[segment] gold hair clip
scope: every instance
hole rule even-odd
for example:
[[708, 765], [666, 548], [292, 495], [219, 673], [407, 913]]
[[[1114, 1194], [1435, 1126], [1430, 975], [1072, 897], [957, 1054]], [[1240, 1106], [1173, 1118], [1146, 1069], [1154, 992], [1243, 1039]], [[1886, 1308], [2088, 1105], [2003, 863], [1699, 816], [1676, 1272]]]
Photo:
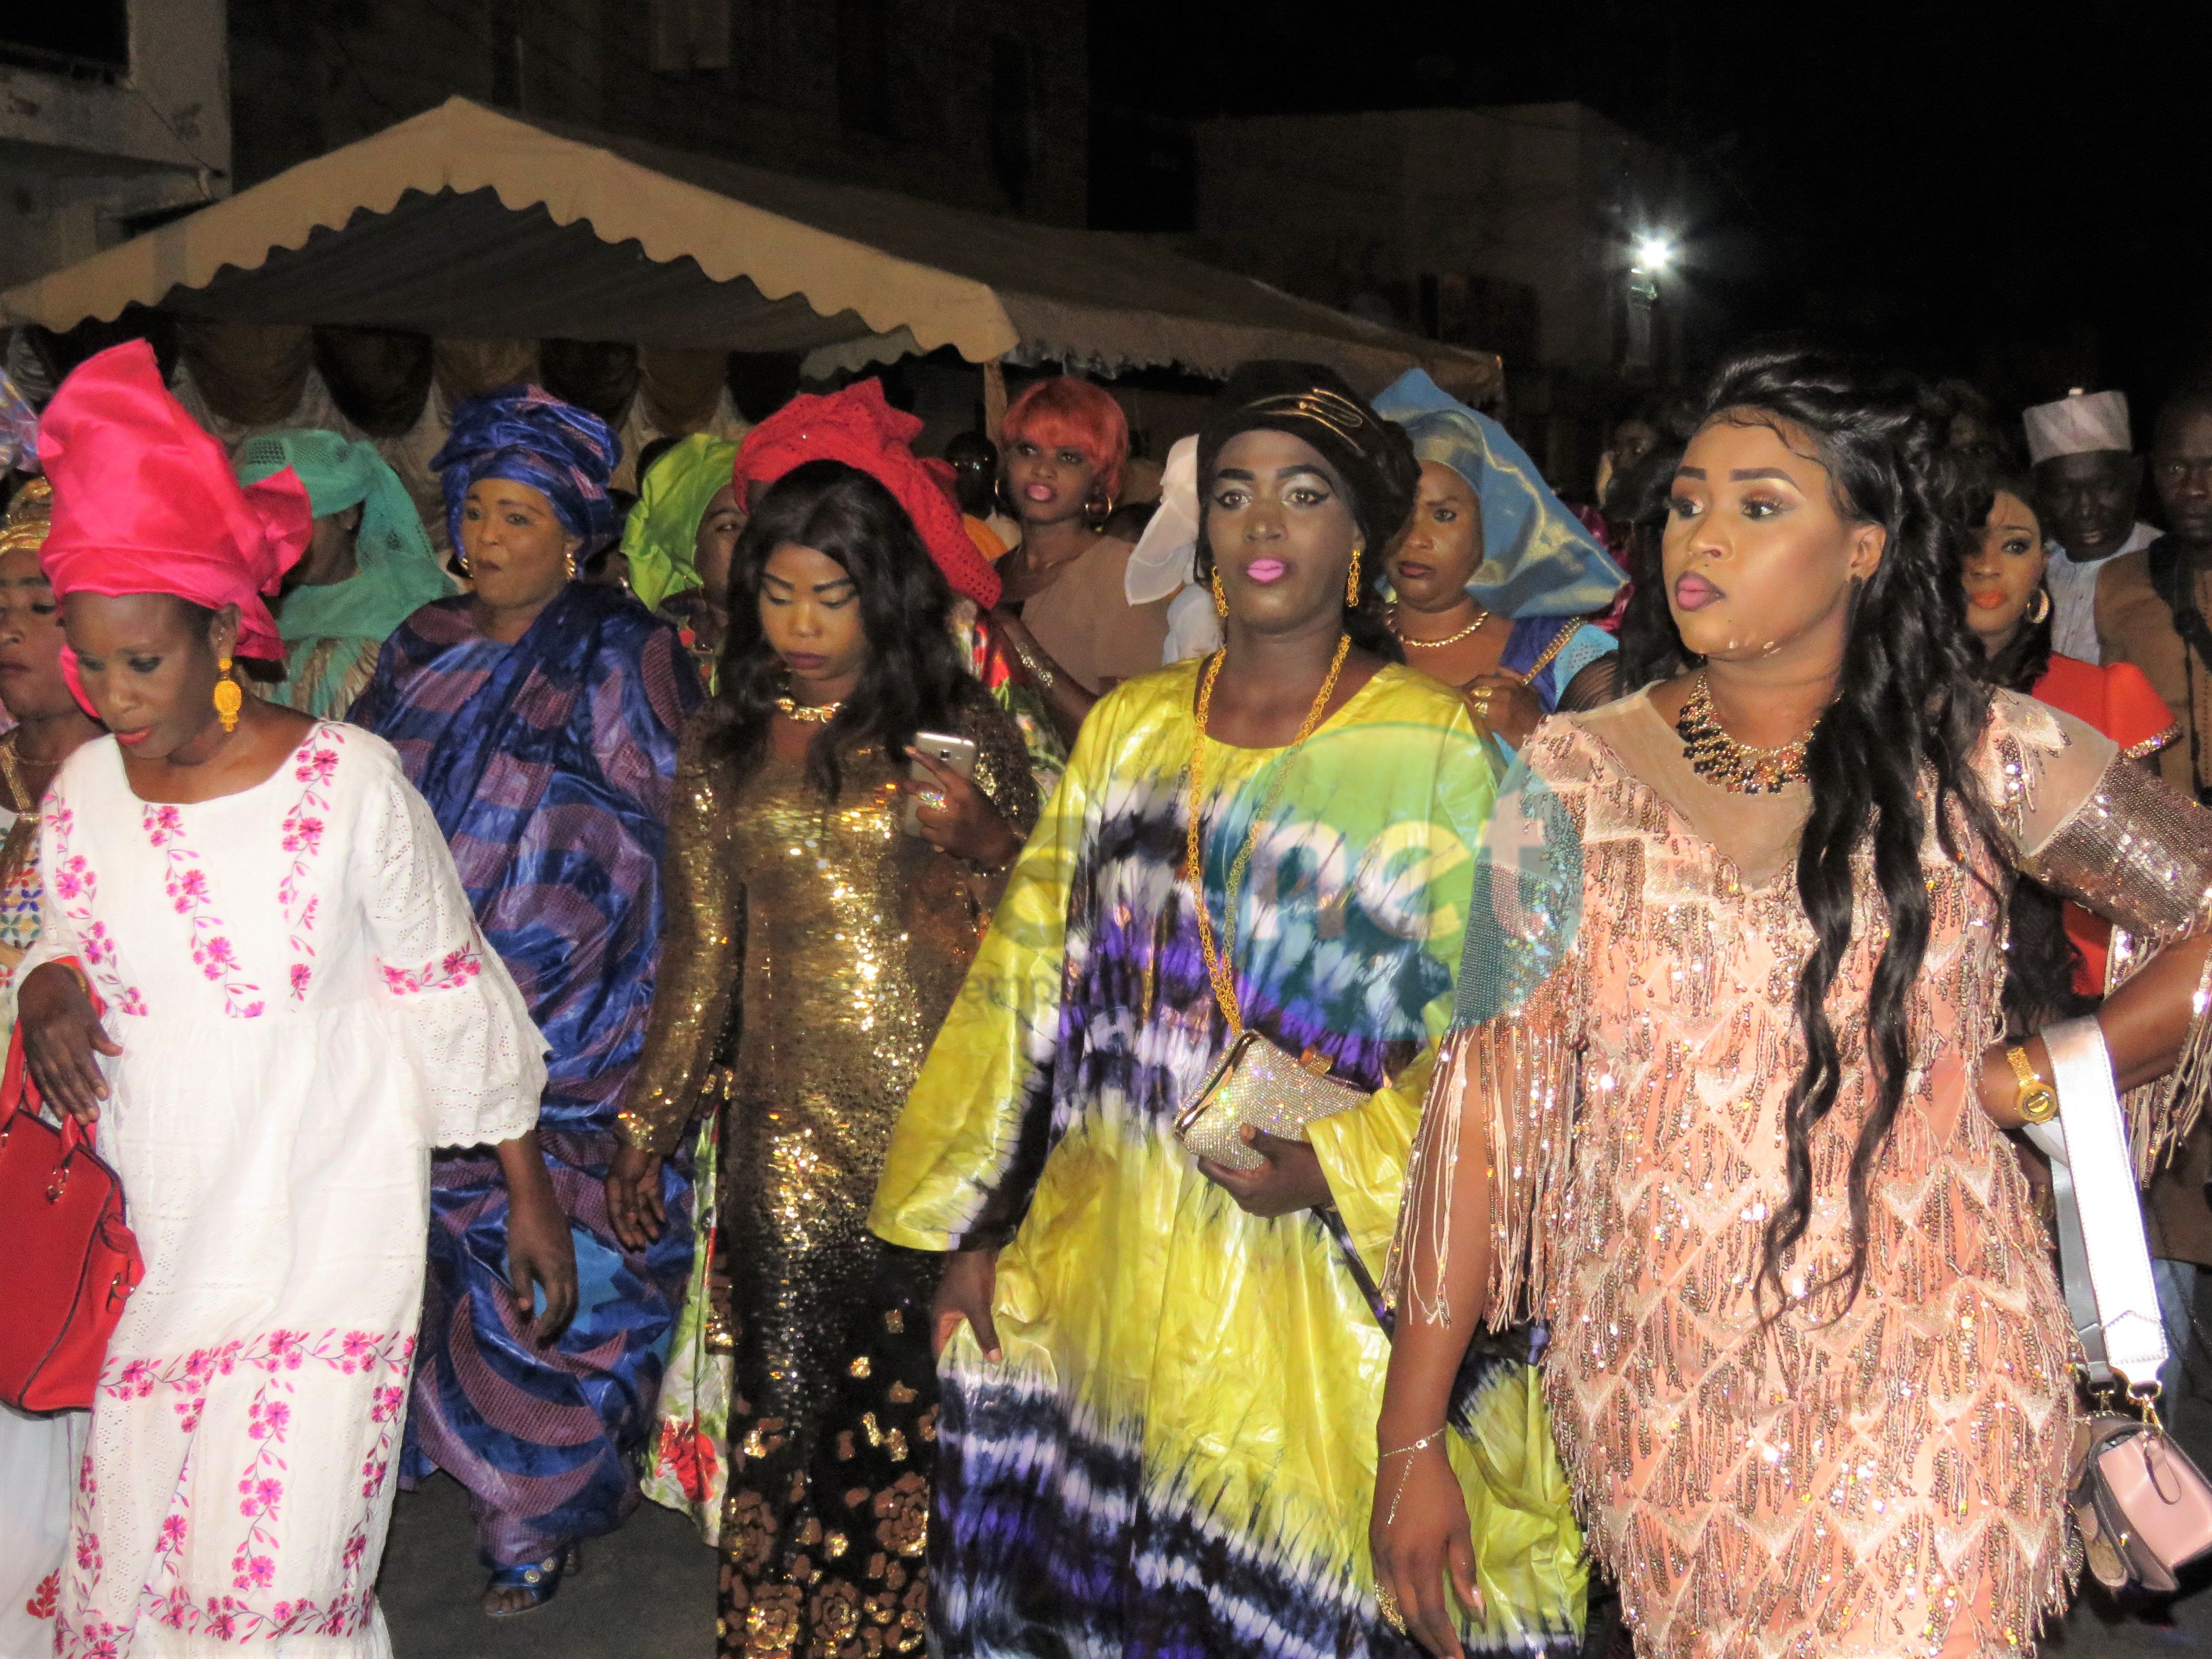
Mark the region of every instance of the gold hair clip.
[[1244, 406], [1248, 411], [1277, 414], [1295, 414], [1324, 425], [1346, 441], [1357, 444], [1352, 430], [1364, 428], [1369, 422], [1358, 407], [1349, 399], [1323, 386], [1299, 392], [1274, 394], [1254, 400]]

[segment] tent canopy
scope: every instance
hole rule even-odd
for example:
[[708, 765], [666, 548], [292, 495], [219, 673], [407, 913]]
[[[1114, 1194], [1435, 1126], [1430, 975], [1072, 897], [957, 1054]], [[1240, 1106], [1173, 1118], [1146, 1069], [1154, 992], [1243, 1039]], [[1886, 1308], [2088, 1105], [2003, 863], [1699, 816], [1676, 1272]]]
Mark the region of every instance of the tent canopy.
[[205, 319], [392, 328], [450, 338], [556, 337], [734, 350], [804, 352], [815, 375], [950, 345], [968, 360], [1060, 361], [1099, 373], [1170, 365], [1217, 377], [1253, 356], [1296, 356], [1329, 362], [1368, 391], [1419, 362], [1465, 397], [1486, 398], [1498, 384], [1498, 360], [1382, 327], [1172, 252], [1150, 239], [1046, 227], [939, 205], [892, 192], [823, 182], [495, 112], [459, 98], [71, 266], [0, 295], [0, 316], [64, 331], [88, 319], [112, 319], [131, 301]]

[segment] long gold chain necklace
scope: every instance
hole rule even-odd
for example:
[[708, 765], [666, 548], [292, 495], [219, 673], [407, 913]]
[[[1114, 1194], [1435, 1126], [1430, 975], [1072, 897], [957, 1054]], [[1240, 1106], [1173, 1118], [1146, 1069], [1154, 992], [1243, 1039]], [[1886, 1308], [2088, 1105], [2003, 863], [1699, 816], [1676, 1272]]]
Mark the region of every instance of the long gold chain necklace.
[[1739, 742], [1722, 726], [1712, 703], [1706, 674], [1700, 671], [1674, 724], [1686, 760], [1695, 773], [1734, 793], [1753, 794], [1778, 793], [1788, 784], [1806, 781], [1806, 749], [1818, 726], [1791, 743], [1771, 748], [1756, 748]]
[[824, 725], [834, 720], [845, 706], [842, 701], [819, 705], [798, 705], [789, 696], [780, 696], [773, 700], [773, 705], [780, 713], [798, 722], [814, 725]]
[[1475, 620], [1462, 629], [1443, 638], [1431, 640], [1413, 639], [1402, 632], [1397, 623], [1399, 607], [1395, 603], [1390, 608], [1386, 621], [1390, 632], [1407, 647], [1419, 649], [1433, 649], [1445, 647], [1465, 640], [1478, 631], [1490, 618], [1491, 613], [1478, 605]]
[[[1202, 678], [1196, 708], [1194, 741], [1191, 763], [1187, 854], [1183, 874], [1194, 895], [1202, 956], [1218, 1005], [1234, 1036], [1243, 1031], [1241, 1008], [1226, 953], [1218, 951], [1203, 882], [1201, 819], [1205, 748], [1211, 700], [1226, 650], [1218, 650], [1211, 656]], [[1233, 939], [1240, 890], [1261, 833], [1279, 799], [1293, 760], [1316, 727], [1335, 688], [1352, 643], [1349, 635], [1340, 635], [1328, 672], [1294, 739], [1274, 767], [1267, 794], [1251, 820], [1245, 839], [1231, 866], [1224, 899], [1224, 915]]]

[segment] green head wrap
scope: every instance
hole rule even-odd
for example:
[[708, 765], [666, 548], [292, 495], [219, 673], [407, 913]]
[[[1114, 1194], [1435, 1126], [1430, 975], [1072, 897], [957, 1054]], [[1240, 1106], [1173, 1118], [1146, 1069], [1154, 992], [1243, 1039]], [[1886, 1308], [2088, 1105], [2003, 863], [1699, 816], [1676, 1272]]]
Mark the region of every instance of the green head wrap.
[[631, 590], [647, 608], [657, 609], [669, 596], [702, 586], [696, 564], [696, 532], [715, 492], [732, 483], [738, 443], [702, 433], [681, 439], [656, 460], [641, 482], [639, 498], [626, 523], [621, 545], [628, 562]]
[[384, 640], [415, 610], [455, 590], [439, 562], [410, 494], [374, 447], [326, 430], [302, 429], [251, 438], [242, 447], [234, 465], [241, 483], [253, 484], [289, 466], [307, 489], [312, 512], [320, 519], [360, 504], [363, 514], [356, 541], [357, 574], [340, 583], [295, 587], [281, 602], [277, 625], [283, 639], [350, 638]]

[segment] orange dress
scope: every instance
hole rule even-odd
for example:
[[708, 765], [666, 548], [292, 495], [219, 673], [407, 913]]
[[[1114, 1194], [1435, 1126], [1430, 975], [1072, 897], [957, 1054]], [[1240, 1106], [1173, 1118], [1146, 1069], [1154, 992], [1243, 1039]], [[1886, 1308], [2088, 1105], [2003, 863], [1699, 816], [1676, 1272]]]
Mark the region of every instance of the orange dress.
[[[1435, 1067], [1389, 1277], [1402, 1318], [1547, 1319], [1546, 1393], [1594, 1553], [1614, 1573], [1644, 1659], [2021, 1653], [2068, 1594], [2063, 1491], [2077, 1407], [2068, 1365], [2077, 1352], [2027, 1186], [2007, 1140], [1974, 1105], [1979, 1054], [1999, 1033], [2004, 913], [1975, 872], [1927, 846], [1931, 937], [1911, 1000], [1911, 1068], [1899, 1115], [1871, 1178], [1868, 1279], [1854, 1303], [1820, 1291], [1764, 1322], [1752, 1295], [1768, 1216], [1787, 1194], [1783, 1112], [1805, 1051], [1791, 997], [1814, 936], [1793, 881], [1805, 787], [1765, 798], [1731, 794], [1691, 773], [1674, 731], [1645, 695], [1540, 726], [1493, 811], [1479, 868], [1455, 1023]], [[2089, 727], [2014, 693], [1998, 692], [1978, 768], [2023, 869], [2118, 920], [2124, 970], [2155, 944], [2197, 929], [2212, 902], [2212, 815], [2169, 793]], [[1869, 868], [1862, 866], [1854, 937], [1828, 1002], [1844, 1070], [1839, 1100], [1812, 1135], [1814, 1204], [1808, 1235], [1783, 1263], [1793, 1299], [1849, 1263], [1845, 1168], [1871, 1097], [1864, 1018], [1883, 922]], [[2173, 1077], [2128, 1098], [2145, 1158], [2193, 1117], [2212, 1047], [2201, 1017]], [[1451, 1282], [1452, 1216], [1489, 1184], [1491, 1283]]]
[[[2033, 684], [2033, 697], [2083, 721], [2117, 744], [2127, 757], [2137, 760], [2155, 753], [2179, 734], [2171, 710], [2140, 669], [2124, 661], [2100, 665], [2054, 653], [2045, 674]], [[2063, 910], [2063, 926], [2082, 958], [2075, 977], [2075, 988], [2082, 994], [2100, 998], [2105, 994], [2110, 924], [2079, 906], [2069, 903]]]

